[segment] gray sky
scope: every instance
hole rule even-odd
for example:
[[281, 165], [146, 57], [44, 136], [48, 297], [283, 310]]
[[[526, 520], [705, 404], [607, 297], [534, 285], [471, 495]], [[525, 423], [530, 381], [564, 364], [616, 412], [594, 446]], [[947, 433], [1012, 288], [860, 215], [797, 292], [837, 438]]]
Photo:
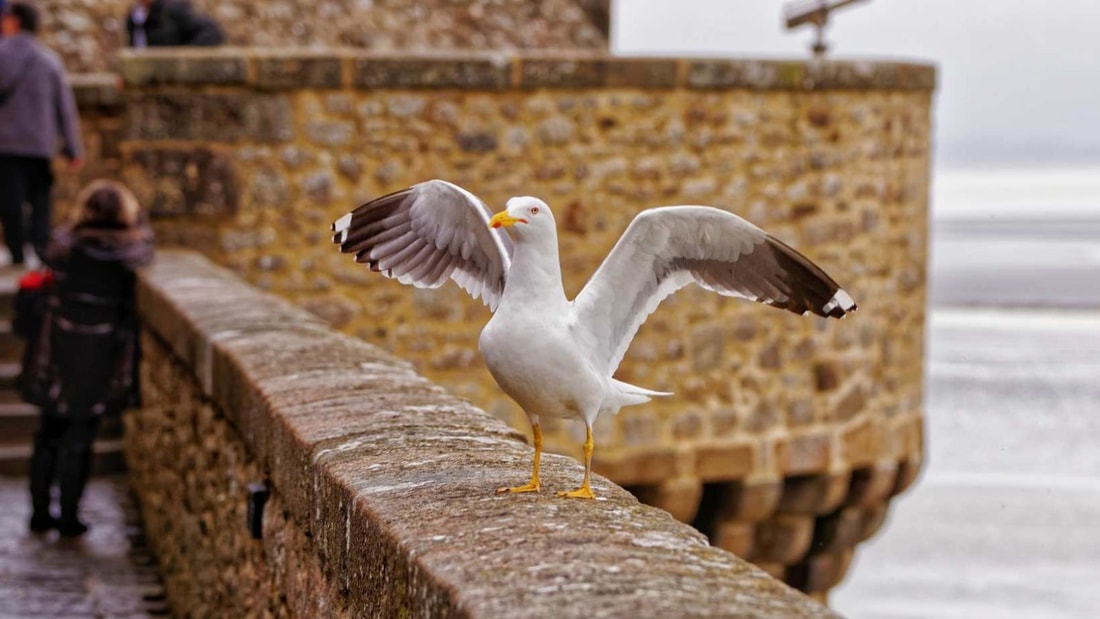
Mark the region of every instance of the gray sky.
[[[1100, 0], [872, 0], [839, 10], [826, 33], [835, 57], [891, 57], [934, 61], [940, 66], [936, 111], [938, 162], [946, 166], [1002, 163], [1100, 162]], [[614, 0], [613, 50], [623, 54], [707, 55], [806, 57], [812, 34], [810, 27], [787, 33], [781, 25], [781, 0]]]

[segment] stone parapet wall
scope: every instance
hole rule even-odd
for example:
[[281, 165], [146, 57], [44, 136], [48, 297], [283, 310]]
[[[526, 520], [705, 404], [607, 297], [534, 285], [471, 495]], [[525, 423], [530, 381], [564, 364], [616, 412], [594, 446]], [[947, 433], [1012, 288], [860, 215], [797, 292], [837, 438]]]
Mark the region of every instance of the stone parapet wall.
[[[145, 407], [126, 416], [126, 455], [150, 540], [162, 568], [170, 603], [177, 616], [396, 617], [694, 617], [698, 616], [829, 617], [835, 614], [729, 553], [708, 545], [700, 534], [661, 511], [642, 504], [604, 478], [593, 480], [600, 501], [562, 499], [551, 494], [496, 495], [494, 488], [526, 477], [532, 452], [516, 431], [415, 374], [408, 364], [375, 347], [329, 330], [317, 319], [282, 300], [263, 293], [193, 253], [160, 251], [155, 265], [140, 277], [138, 297], [144, 328], [142, 374]], [[550, 455], [544, 459], [544, 482], [548, 489], [573, 487], [583, 472], [573, 459]], [[262, 539], [252, 539], [247, 523], [248, 484], [265, 483], [271, 495], [263, 512]]]
[[[121, 55], [120, 69], [125, 82], [102, 151], [118, 154], [110, 165], [152, 211], [161, 244], [193, 247], [259, 286], [296, 302], [331, 324], [412, 362], [417, 371], [526, 432], [527, 418], [496, 388], [476, 352], [477, 335], [490, 315], [453, 285], [434, 291], [413, 290], [356, 267], [329, 244], [329, 223], [362, 201], [435, 176], [458, 182], [498, 209], [512, 195], [533, 194], [548, 200], [559, 221], [566, 292], [576, 293], [638, 210], [664, 204], [711, 204], [741, 214], [804, 252], [845, 286], [861, 309], [841, 322], [802, 317], [689, 288], [666, 301], [642, 328], [617, 375], [621, 380], [677, 394], [597, 422], [595, 467], [619, 483], [806, 591], [822, 592], [843, 575], [855, 543], [876, 531], [890, 498], [912, 482], [922, 462], [921, 398], [931, 99], [936, 73], [928, 66], [901, 63], [618, 58], [578, 53], [407, 54], [220, 49]], [[564, 423], [546, 429], [549, 448], [578, 455], [584, 430]]]
[[[608, 0], [419, 0], [412, 2], [401, 0], [192, 0], [195, 7], [220, 22], [230, 45], [287, 48], [349, 48], [385, 51], [508, 49], [585, 49], [605, 52], [608, 47]], [[41, 36], [45, 44], [59, 53], [71, 73], [92, 72], [117, 69], [116, 53], [127, 45], [126, 15], [135, 0], [36, 0], [43, 17]]]

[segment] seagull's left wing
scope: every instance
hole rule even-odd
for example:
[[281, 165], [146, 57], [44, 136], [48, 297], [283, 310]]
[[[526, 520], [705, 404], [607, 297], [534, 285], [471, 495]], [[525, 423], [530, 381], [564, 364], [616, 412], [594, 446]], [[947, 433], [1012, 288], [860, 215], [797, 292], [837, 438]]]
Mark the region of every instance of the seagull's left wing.
[[664, 298], [691, 282], [724, 295], [750, 299], [797, 313], [839, 318], [857, 307], [851, 298], [835, 281], [803, 255], [742, 218], [717, 208], [697, 206], [651, 208], [638, 215], [573, 302], [577, 326], [595, 348], [596, 362], [613, 374], [637, 331]]
[[364, 263], [372, 270], [404, 283], [423, 288], [438, 288], [449, 278], [494, 310], [502, 297], [513, 250], [512, 241], [504, 231], [490, 229], [489, 223], [492, 213], [484, 202], [465, 189], [443, 180], [430, 180], [370, 201], [342, 217], [332, 225], [333, 240], [344, 253], [354, 253], [357, 262]]

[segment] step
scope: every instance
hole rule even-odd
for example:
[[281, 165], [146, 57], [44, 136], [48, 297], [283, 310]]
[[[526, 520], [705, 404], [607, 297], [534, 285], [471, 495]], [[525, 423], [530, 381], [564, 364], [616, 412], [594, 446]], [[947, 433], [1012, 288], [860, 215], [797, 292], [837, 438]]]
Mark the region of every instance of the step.
[[[34, 434], [38, 428], [39, 411], [37, 407], [20, 401], [13, 402], [0, 402], [0, 446], [15, 446], [28, 445], [32, 443]], [[97, 438], [101, 440], [118, 440], [122, 438], [123, 432], [123, 424], [120, 416], [111, 416], [103, 419], [97, 432]], [[4, 392], [4, 397], [9, 397], [10, 392]]]
[[[94, 444], [94, 453], [92, 471], [93, 476], [107, 475], [125, 472], [125, 466], [123, 454], [123, 442], [119, 439], [99, 439]], [[31, 444], [25, 445], [0, 446], [0, 476], [13, 477], [27, 477], [27, 469], [32, 450]]]
[[13, 311], [14, 298], [18, 283], [18, 279], [22, 276], [25, 271], [18, 270], [14, 270], [10, 267], [4, 267], [0, 269], [0, 317], [7, 319], [11, 318]]
[[38, 427], [39, 412], [37, 407], [18, 401], [5, 401], [14, 393], [10, 391], [0, 392], [5, 400], [0, 403], [0, 445], [22, 445], [31, 443], [34, 433]]
[[16, 379], [20, 373], [22, 365], [21, 360], [0, 360], [0, 389], [5, 391], [14, 389]]
[[24, 340], [11, 331], [11, 320], [8, 318], [0, 319], [0, 360], [21, 362], [24, 346]]

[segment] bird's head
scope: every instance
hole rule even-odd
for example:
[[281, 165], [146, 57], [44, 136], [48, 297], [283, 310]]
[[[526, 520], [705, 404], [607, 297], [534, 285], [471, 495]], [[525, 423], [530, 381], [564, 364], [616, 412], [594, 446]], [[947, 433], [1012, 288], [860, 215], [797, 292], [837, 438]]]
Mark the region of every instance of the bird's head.
[[552, 213], [545, 202], [537, 198], [529, 196], [521, 196], [509, 199], [505, 210], [497, 213], [491, 218], [489, 224], [490, 228], [512, 228], [514, 233], [520, 236], [533, 232], [548, 229], [552, 231], [556, 228]]

